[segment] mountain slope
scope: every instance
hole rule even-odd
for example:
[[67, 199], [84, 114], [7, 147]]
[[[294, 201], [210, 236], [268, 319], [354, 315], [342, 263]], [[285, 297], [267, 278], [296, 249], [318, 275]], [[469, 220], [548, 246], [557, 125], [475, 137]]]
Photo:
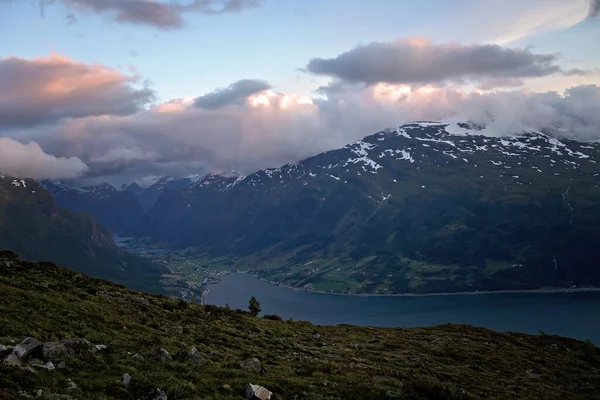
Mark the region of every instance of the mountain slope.
[[86, 215], [67, 211], [57, 207], [49, 193], [35, 181], [30, 179], [22, 179], [0, 176], [0, 249], [10, 249], [29, 259], [43, 259], [53, 261], [90, 275], [108, 279], [125, 284], [131, 287], [155, 291], [161, 291], [159, 279], [161, 274], [168, 271], [139, 257], [123, 252], [117, 248], [108, 232]]
[[267, 278], [296, 286], [312, 285], [320, 290], [372, 292], [428, 292], [497, 289], [523, 289], [547, 286], [600, 285], [600, 245], [600, 177], [600, 144], [559, 139], [537, 132], [516, 136], [492, 137], [481, 127], [460, 123], [418, 122], [379, 132], [340, 149], [327, 152], [298, 163], [237, 178], [209, 176], [190, 190], [164, 192], [147, 216], [129, 233], [171, 242], [181, 247], [194, 247], [211, 258], [229, 255], [229, 267], [251, 267]]
[[189, 177], [178, 178], [172, 177], [165, 177], [157, 178], [150, 186], [142, 187], [135, 183], [128, 185], [124, 190], [135, 195], [144, 212], [146, 212], [152, 208], [161, 194], [165, 191], [170, 190], [190, 189], [196, 184], [199, 178], [198, 176], [191, 176]]
[[127, 228], [140, 219], [143, 213], [143, 209], [136, 199], [135, 195], [127, 191], [121, 191], [108, 184], [104, 184], [97, 186], [79, 187], [58, 181], [45, 181], [41, 183], [47, 191], [51, 194], [57, 205], [74, 212], [83, 212], [89, 214], [97, 221], [110, 230], [118, 232]]
[[[49, 372], [36, 366], [36, 375], [19, 367], [0, 366], [0, 398], [16, 399], [21, 390], [30, 395], [41, 389], [47, 398], [116, 399], [145, 399], [157, 387], [165, 391], [169, 399], [242, 399], [248, 383], [262, 385], [274, 393], [277, 399], [447, 399], [595, 399], [599, 397], [600, 350], [591, 344], [550, 335], [535, 336], [515, 333], [500, 333], [470, 326], [449, 324], [428, 328], [373, 328], [344, 325], [323, 327], [297, 321], [280, 321], [274, 317], [256, 318], [245, 312], [210, 306], [202, 306], [132, 291], [105, 281], [90, 278], [47, 263], [30, 263], [0, 252], [0, 344], [17, 343], [30, 336], [45, 343], [46, 350], [22, 359], [22, 367], [33, 365], [31, 358], [49, 359], [57, 368]], [[55, 342], [67, 339], [64, 343], [80, 343], [75, 354], [60, 352], [61, 344]], [[92, 344], [107, 346], [99, 350], [76, 338], [88, 339]], [[257, 362], [241, 363], [255, 356], [259, 360], [255, 371], [251, 368]], [[122, 376], [127, 373], [132, 378], [127, 385], [122, 383]], [[69, 380], [78, 386], [74, 389], [68, 389]], [[173, 354], [171, 360], [158, 348]], [[0, 350], [0, 361], [8, 351]]]

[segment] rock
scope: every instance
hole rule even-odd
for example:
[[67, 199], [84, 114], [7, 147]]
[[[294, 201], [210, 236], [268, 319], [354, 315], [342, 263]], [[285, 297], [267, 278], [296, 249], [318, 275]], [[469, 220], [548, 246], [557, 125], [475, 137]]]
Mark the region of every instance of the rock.
[[33, 368], [30, 366], [24, 366], [26, 367], [22, 367], [21, 370], [24, 371], [34, 374], [38, 374], [37, 373], [34, 368]]
[[42, 349], [42, 355], [45, 360], [57, 360], [71, 356], [72, 356], [63, 343], [59, 342], [48, 342], [43, 344]]
[[317, 333], [316, 333], [312, 335], [312, 338], [317, 340], [321, 338], [321, 335]]
[[6, 355], [12, 351], [12, 348], [10, 348], [7, 346], [0, 344], [0, 357], [2, 357]]
[[132, 359], [134, 359], [140, 361], [145, 361], [145, 360], [144, 356], [139, 353], [135, 353], [132, 357]]
[[101, 351], [107, 349], [108, 347], [108, 346], [103, 344], [99, 344], [94, 346], [97, 350], [97, 351]]
[[172, 361], [172, 357], [168, 351], [166, 349], [162, 348], [154, 348], [152, 351], [154, 358], [159, 359], [159, 360], [164, 362], [168, 361]]
[[96, 347], [90, 343], [87, 339], [81, 338], [75, 338], [71, 339], [64, 339], [60, 341], [69, 350], [73, 352], [73, 354], [94, 353], [97, 351]]
[[248, 384], [246, 391], [246, 399], [251, 400], [271, 400], [273, 393], [267, 389], [263, 387], [258, 385]]
[[24, 398], [31, 399], [35, 398], [33, 396], [27, 393], [23, 392], [22, 391], [19, 395], [19, 397]]
[[36, 392], [35, 398], [39, 398], [44, 396], [44, 393], [42, 389], [38, 389]]
[[184, 350], [176, 354], [175, 359], [180, 362], [189, 362], [196, 365], [201, 365], [206, 363], [207, 361], [200, 353], [194, 345], [187, 351]]
[[58, 369], [65, 369], [66, 367], [66, 366], [65, 362], [60, 362], [57, 366]]
[[146, 400], [167, 400], [167, 395], [162, 391], [158, 388], [156, 388], [147, 396]]
[[2, 365], [5, 366], [21, 367], [21, 362], [18, 357], [14, 354], [10, 354], [2, 361]]
[[121, 381], [122, 380], [123, 385], [128, 386], [132, 378], [130, 374], [127, 373], [123, 374]]
[[89, 353], [93, 353], [97, 351], [97, 347], [91, 344], [87, 339], [79, 338], [73, 339], [64, 339], [58, 342], [48, 342], [42, 345], [42, 355], [45, 360], [59, 360], [80, 354]]
[[43, 368], [49, 371], [55, 370], [55, 368], [54, 364], [50, 361], [43, 365]]
[[67, 389], [70, 390], [76, 389], [78, 387], [71, 379], [67, 379], [66, 385], [67, 383]]
[[243, 361], [239, 364], [242, 369], [249, 372], [254, 372], [259, 373], [263, 370], [262, 367], [261, 362], [256, 358], [251, 358], [244, 361]]
[[38, 349], [42, 346], [42, 343], [36, 339], [31, 337], [28, 337], [17, 345], [15, 347], [12, 352], [16, 357], [20, 360], [25, 358]]
[[130, 299], [128, 301], [139, 304], [150, 307], [150, 303], [146, 298], [142, 297], [134, 297]]

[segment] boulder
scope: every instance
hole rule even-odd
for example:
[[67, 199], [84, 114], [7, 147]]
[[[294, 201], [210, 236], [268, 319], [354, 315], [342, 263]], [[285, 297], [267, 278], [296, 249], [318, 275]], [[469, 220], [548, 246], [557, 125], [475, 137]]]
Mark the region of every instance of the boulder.
[[12, 352], [19, 360], [23, 359], [27, 357], [42, 346], [42, 343], [36, 339], [31, 337], [26, 337], [23, 341], [16, 345]]
[[170, 354], [166, 349], [162, 348], [155, 348], [153, 349], [152, 350], [152, 354], [154, 358], [164, 362], [168, 361], [172, 361], [172, 357]]
[[200, 353], [194, 345], [188, 350], [183, 350], [175, 355], [175, 359], [180, 362], [188, 362], [197, 365], [201, 365], [206, 363], [207, 361]]
[[63, 343], [59, 342], [48, 342], [43, 344], [42, 349], [42, 355], [45, 360], [57, 360], [68, 357], [74, 355], [70, 353], [70, 352]]
[[42, 345], [42, 355], [45, 360], [60, 360], [80, 354], [89, 353], [93, 353], [97, 351], [97, 347], [91, 344], [87, 339], [79, 338], [73, 339], [66, 339], [56, 342], [48, 342]]
[[263, 370], [262, 367], [261, 362], [256, 358], [250, 358], [241, 362], [240, 363], [240, 367], [244, 370], [250, 372], [254, 372], [259, 373]]
[[246, 391], [246, 399], [251, 400], [268, 400], [272, 399], [273, 393], [267, 389], [263, 387], [258, 385], [248, 384]]
[[122, 381], [123, 385], [128, 386], [132, 378], [130, 374], [126, 373], [122, 375]]
[[2, 365], [5, 366], [21, 367], [21, 363], [18, 357], [14, 354], [10, 354], [2, 361]]
[[59, 342], [64, 344], [66, 348], [73, 352], [73, 354], [94, 353], [97, 351], [96, 347], [90, 343], [87, 339], [81, 338], [75, 338], [71, 339], [64, 339]]
[[107, 349], [108, 347], [108, 346], [103, 344], [99, 344], [94, 346], [95, 347], [97, 351], [101, 351]]
[[146, 400], [167, 400], [167, 395], [162, 391], [158, 388], [156, 388], [147, 396]]
[[139, 353], [135, 353], [132, 357], [132, 359], [134, 359], [140, 361], [145, 361], [145, 359], [143, 355]]
[[70, 379], [67, 379], [66, 385], [68, 390], [72, 390], [77, 389], [78, 386]]

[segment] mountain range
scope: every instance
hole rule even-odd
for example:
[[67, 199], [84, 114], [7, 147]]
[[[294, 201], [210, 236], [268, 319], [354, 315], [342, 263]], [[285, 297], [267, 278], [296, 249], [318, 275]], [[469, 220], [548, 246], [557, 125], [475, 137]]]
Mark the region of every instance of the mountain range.
[[125, 234], [171, 243], [174, 248], [191, 249], [213, 264], [252, 270], [266, 278], [292, 286], [339, 292], [386, 293], [461, 291], [600, 285], [600, 249], [597, 242], [600, 232], [600, 144], [557, 138], [541, 131], [501, 136], [473, 123], [422, 121], [384, 130], [341, 148], [278, 168], [262, 170], [248, 176], [210, 175], [203, 178], [162, 178], [147, 189], [134, 184], [121, 191], [135, 196], [146, 214], [127, 220]]

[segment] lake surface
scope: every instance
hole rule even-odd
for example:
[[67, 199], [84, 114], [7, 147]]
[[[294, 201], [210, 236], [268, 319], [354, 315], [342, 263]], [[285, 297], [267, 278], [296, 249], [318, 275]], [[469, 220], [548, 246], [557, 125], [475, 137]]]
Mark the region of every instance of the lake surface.
[[321, 325], [349, 324], [367, 326], [392, 327], [431, 326], [449, 322], [474, 325], [501, 331], [513, 331], [537, 334], [539, 329], [548, 333], [584, 340], [590, 338], [596, 345], [600, 344], [600, 292], [556, 293], [525, 293], [396, 297], [381, 297], [345, 296], [303, 292], [272, 285], [247, 274], [229, 274], [218, 284], [208, 286], [211, 290], [206, 299], [206, 303], [223, 306], [228, 303], [232, 308], [247, 309], [249, 297], [254, 296], [261, 302], [263, 314], [276, 314], [286, 319], [304, 320]]
[[135, 238], [131, 237], [125, 237], [120, 235], [120, 233], [113, 232], [112, 235], [114, 241], [117, 247], [127, 250], [133, 253], [142, 254], [165, 254], [169, 253], [169, 250], [163, 249], [159, 249], [140, 247], [131, 247], [131, 241]]

